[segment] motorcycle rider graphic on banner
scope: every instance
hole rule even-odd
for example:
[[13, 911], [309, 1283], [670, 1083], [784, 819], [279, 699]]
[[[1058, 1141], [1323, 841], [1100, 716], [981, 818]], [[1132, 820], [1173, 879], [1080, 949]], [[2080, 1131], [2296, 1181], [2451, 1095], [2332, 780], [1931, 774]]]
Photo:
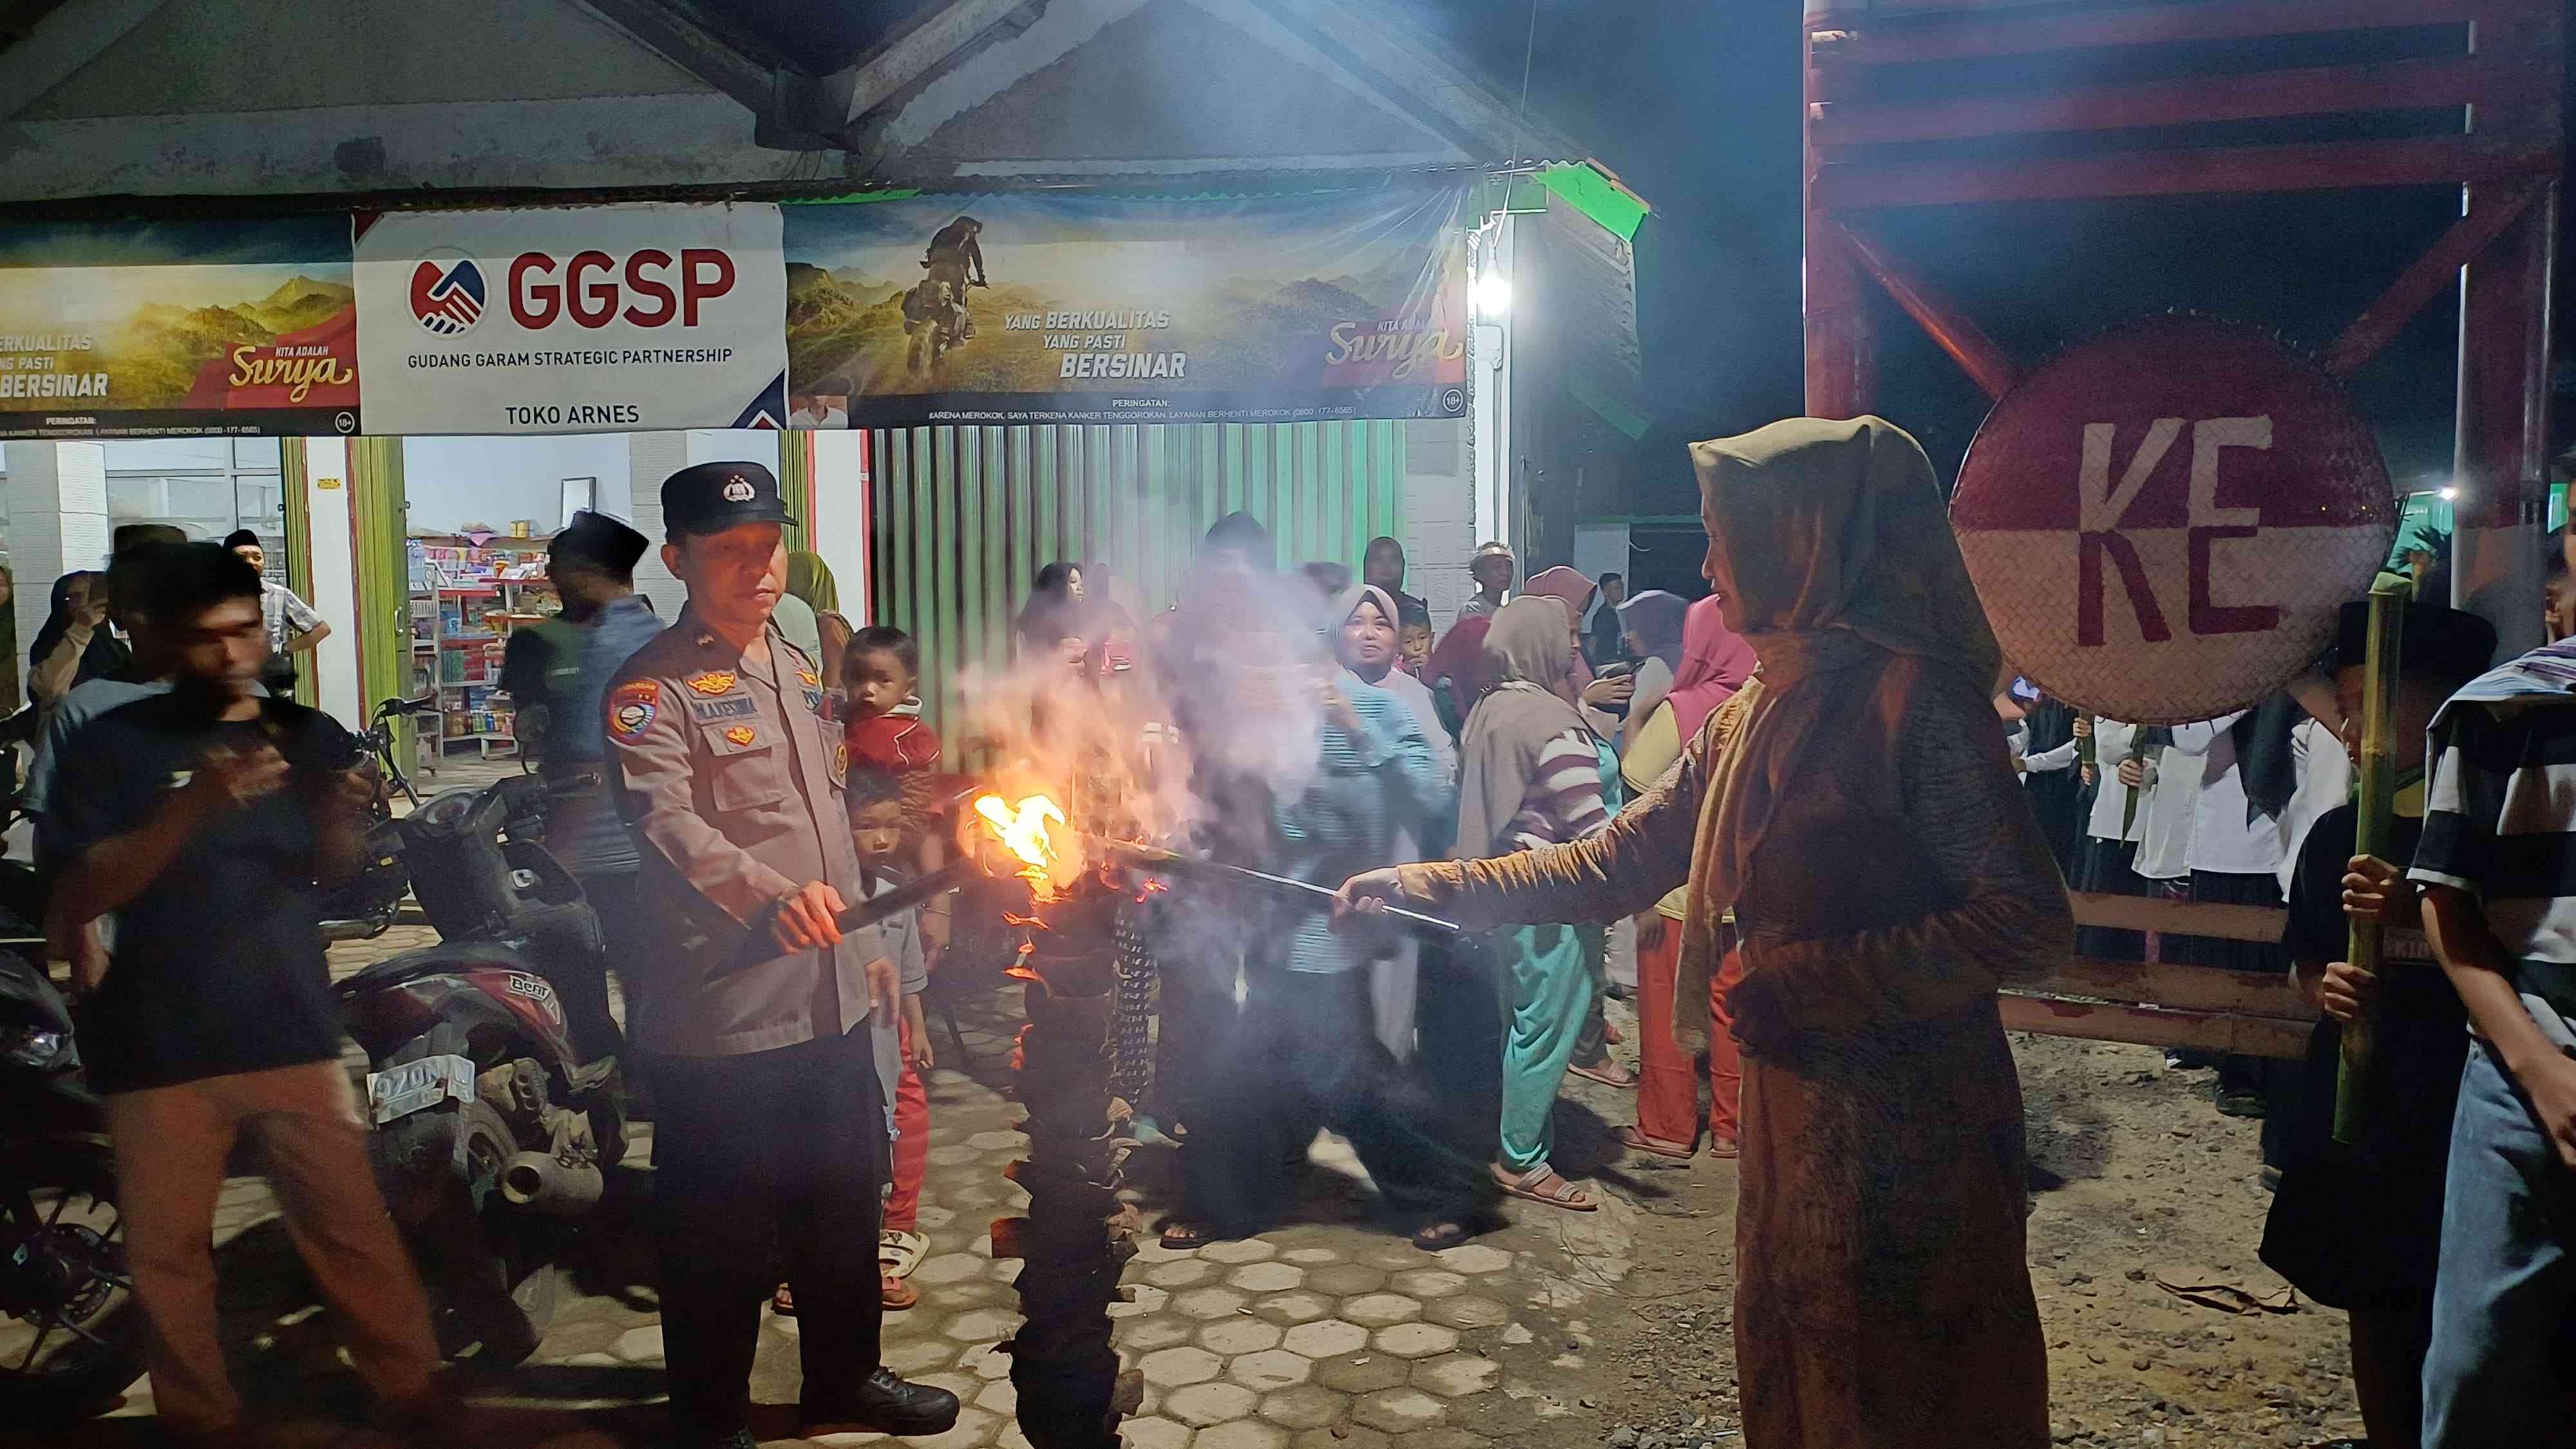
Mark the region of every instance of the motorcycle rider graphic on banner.
[[904, 298], [904, 315], [911, 340], [907, 350], [907, 367], [917, 373], [935, 365], [947, 351], [976, 334], [966, 300], [968, 287], [989, 287], [979, 240], [982, 223], [972, 216], [960, 215], [933, 235], [920, 264], [928, 274]]

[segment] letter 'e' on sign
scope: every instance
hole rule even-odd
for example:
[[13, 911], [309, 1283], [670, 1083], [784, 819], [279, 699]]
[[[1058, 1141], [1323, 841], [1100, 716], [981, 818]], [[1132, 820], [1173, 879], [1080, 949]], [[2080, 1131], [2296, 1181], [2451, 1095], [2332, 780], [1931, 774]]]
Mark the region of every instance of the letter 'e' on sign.
[[2391, 544], [2398, 511], [2385, 465], [2369, 430], [2322, 368], [2257, 327], [2173, 314], [2125, 325], [2066, 351], [2016, 385], [1991, 411], [1969, 448], [1951, 504], [1953, 528], [1989, 619], [2011, 665], [2055, 696], [2117, 720], [2148, 724], [2193, 722], [2243, 707], [2295, 677], [2332, 639], [2339, 605], [2365, 595]]

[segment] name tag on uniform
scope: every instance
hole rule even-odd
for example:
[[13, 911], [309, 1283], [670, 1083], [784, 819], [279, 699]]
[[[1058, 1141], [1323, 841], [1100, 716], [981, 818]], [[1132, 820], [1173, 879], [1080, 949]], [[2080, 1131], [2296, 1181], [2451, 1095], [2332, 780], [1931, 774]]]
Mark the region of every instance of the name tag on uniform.
[[695, 718], [704, 721], [756, 717], [758, 713], [757, 701], [746, 694], [692, 702]]

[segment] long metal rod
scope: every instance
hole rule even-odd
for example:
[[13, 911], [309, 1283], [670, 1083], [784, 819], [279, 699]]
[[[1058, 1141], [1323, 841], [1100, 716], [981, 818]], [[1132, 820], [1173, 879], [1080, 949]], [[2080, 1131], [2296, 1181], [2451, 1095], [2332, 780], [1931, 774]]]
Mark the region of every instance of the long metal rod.
[[972, 856], [962, 856], [939, 869], [844, 910], [835, 918], [839, 929], [845, 933], [876, 923], [977, 877], [979, 873]]
[[[1130, 855], [1142, 863], [1177, 874], [1234, 883], [1305, 904], [1319, 910], [1329, 910], [1338, 897], [1331, 888], [1249, 868], [1183, 856], [1165, 849], [1101, 837], [1085, 836], [1088, 841]], [[1439, 937], [1453, 937], [1464, 933], [1456, 923], [1414, 911], [1386, 906], [1382, 912], [1383, 918], [1411, 930]]]

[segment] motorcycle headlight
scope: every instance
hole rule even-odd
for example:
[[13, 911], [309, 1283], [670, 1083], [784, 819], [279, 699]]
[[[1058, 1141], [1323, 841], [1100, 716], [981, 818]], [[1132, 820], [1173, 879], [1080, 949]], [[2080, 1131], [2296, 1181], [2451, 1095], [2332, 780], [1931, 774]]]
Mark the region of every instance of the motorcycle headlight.
[[39, 1069], [50, 1067], [62, 1053], [66, 1043], [65, 1034], [51, 1029], [23, 1024], [0, 1024], [0, 1058], [21, 1066]]

